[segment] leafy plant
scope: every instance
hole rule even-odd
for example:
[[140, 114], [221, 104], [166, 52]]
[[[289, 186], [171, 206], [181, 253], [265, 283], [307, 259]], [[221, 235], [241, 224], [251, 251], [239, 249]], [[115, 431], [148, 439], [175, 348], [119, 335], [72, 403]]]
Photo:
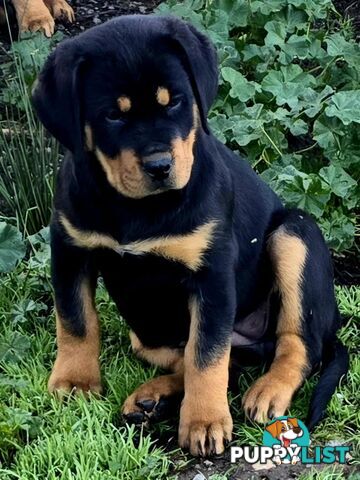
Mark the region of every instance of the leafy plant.
[[13, 269], [18, 261], [20, 261], [24, 257], [26, 249], [20, 232], [14, 227], [4, 222], [0, 222], [0, 273], [9, 271]]
[[317, 219], [330, 246], [339, 251], [350, 248], [354, 243], [356, 214], [360, 198], [360, 45], [351, 39], [351, 31], [336, 12], [330, 0], [278, 0], [274, 1], [222, 0], [170, 0], [157, 8], [160, 14], [174, 14], [188, 20], [207, 34], [215, 44], [219, 55], [220, 83], [219, 93], [210, 115], [210, 124], [215, 135], [232, 148], [246, 155], [250, 162], [282, 198], [287, 205], [304, 208]]
[[45, 39], [40, 33], [19, 42], [14, 42], [9, 53], [9, 60], [1, 66], [4, 85], [0, 101], [0, 213], [16, 217], [18, 227], [23, 233], [32, 234], [48, 224], [50, 218], [52, 205], [52, 196], [58, 164], [61, 158], [57, 142], [47, 135], [32, 109], [30, 98], [30, 90], [43, 62], [50, 51], [52, 43]]

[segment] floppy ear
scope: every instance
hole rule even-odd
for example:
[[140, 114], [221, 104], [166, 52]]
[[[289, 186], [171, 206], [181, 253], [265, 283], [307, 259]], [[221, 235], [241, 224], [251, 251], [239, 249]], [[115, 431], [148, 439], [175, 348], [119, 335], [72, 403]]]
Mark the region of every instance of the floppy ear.
[[276, 421], [267, 426], [265, 429], [267, 431], [275, 438], [278, 438], [279, 434], [280, 434], [282, 425], [281, 421], [277, 420]]
[[74, 49], [69, 46], [67, 41], [63, 43], [49, 56], [39, 76], [38, 81], [33, 90], [32, 101], [39, 118], [47, 130], [62, 144], [69, 150], [74, 153], [83, 147], [83, 135], [81, 123], [80, 100], [80, 90], [79, 86], [80, 80], [80, 68], [84, 61], [83, 57], [74, 53]]
[[216, 50], [210, 40], [203, 34], [190, 24], [172, 18], [170, 19], [171, 31], [171, 36], [177, 43], [182, 51], [186, 69], [190, 79], [200, 115], [201, 122], [206, 133], [209, 133], [207, 122], [207, 114], [216, 96], [218, 87], [218, 66]]
[[294, 427], [299, 427], [298, 422], [298, 420], [294, 417], [288, 417], [287, 421]]

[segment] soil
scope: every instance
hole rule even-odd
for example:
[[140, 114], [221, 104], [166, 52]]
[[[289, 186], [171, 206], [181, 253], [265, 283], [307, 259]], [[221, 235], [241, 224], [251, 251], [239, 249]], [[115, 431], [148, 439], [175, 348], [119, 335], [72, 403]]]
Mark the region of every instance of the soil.
[[333, 254], [333, 261], [334, 269], [335, 281], [337, 285], [343, 285], [347, 286], [354, 285], [360, 285], [360, 246], [358, 241], [355, 245], [350, 252], [348, 251], [341, 255]]
[[345, 0], [333, 0], [335, 7], [339, 13], [343, 15], [344, 18], [351, 20], [353, 26], [355, 38], [360, 42], [360, 0], [351, 1]]
[[[264, 467], [260, 465], [253, 466], [243, 461], [238, 462], [235, 464], [230, 464], [230, 455], [227, 454], [218, 459], [204, 460], [194, 459], [192, 465], [186, 470], [179, 473], [176, 480], [205, 480], [211, 478], [212, 475], [222, 475], [229, 480], [289, 480], [298, 478], [302, 474], [309, 472], [310, 468], [303, 464], [293, 465], [283, 465], [277, 466], [270, 464]], [[360, 471], [357, 467], [345, 466], [342, 469], [343, 478], [348, 478], [351, 474], [354, 475]], [[326, 467], [317, 464], [316, 471], [318, 473]]]

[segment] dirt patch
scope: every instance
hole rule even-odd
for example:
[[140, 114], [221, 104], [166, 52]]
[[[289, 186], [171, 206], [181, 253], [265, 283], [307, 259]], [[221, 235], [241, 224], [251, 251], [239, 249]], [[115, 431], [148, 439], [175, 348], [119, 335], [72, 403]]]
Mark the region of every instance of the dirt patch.
[[360, 250], [360, 246], [357, 241], [355, 245], [351, 251], [348, 251], [342, 254], [333, 255], [333, 259], [335, 280], [336, 284], [339, 285], [349, 286], [352, 285], [360, 285], [360, 261], [359, 254]]
[[75, 13], [76, 20], [73, 24], [65, 23], [59, 25], [58, 30], [62, 31], [64, 34], [72, 36], [91, 27], [105, 22], [110, 19], [120, 15], [135, 14], [150, 14], [158, 4], [162, 2], [160, 0], [132, 1], [124, 1], [80, 0], [73, 0], [71, 3]]
[[[194, 459], [186, 470], [178, 473], [177, 480], [206, 480], [216, 474], [228, 480], [285, 480], [296, 479], [302, 474], [311, 470], [311, 466], [307, 466], [302, 464], [294, 465], [288, 465], [274, 466], [270, 463], [268, 468], [264, 468], [260, 465], [253, 466], [242, 461], [234, 465], [230, 463], [230, 455], [228, 452], [220, 458], [205, 460]], [[346, 465], [342, 466], [338, 465], [338, 472], [341, 472], [344, 478], [348, 478], [351, 474], [353, 475], [360, 472], [360, 468], [354, 466]], [[315, 468], [317, 473], [321, 472], [327, 466], [318, 464]]]
[[342, 14], [345, 18], [351, 20], [354, 30], [354, 34], [357, 41], [360, 41], [360, 0], [351, 1], [347, 0], [333, 0], [334, 5], [338, 12]]

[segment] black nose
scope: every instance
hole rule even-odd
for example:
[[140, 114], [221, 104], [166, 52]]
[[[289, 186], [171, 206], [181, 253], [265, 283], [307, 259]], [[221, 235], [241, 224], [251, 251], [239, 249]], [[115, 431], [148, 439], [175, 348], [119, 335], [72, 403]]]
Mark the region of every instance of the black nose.
[[163, 180], [169, 177], [170, 172], [172, 164], [172, 159], [170, 154], [166, 152], [162, 152], [164, 153], [159, 153], [153, 154], [143, 158], [143, 169], [152, 179], [157, 180]]

